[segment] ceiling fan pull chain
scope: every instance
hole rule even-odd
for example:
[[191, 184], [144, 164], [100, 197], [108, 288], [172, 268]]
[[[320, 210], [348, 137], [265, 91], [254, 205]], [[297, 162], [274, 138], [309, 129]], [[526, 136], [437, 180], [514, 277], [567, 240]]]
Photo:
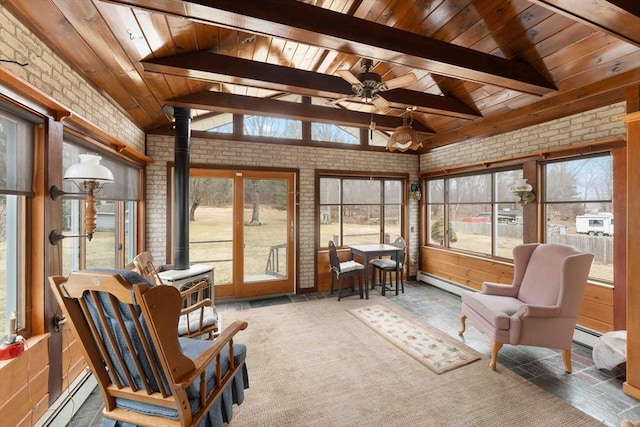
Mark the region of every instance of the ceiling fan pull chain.
[[373, 121], [373, 114], [371, 114], [371, 120], [369, 128], [370, 132], [370, 142], [373, 142], [373, 137], [376, 123]]

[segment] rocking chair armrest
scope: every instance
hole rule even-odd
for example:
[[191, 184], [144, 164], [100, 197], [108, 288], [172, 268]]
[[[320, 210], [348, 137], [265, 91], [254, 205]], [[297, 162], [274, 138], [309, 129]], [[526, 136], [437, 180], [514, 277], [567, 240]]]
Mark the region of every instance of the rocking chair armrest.
[[203, 300], [202, 295], [203, 290], [210, 285], [206, 280], [202, 280], [193, 286], [185, 290], [180, 292], [181, 296], [183, 299], [189, 297], [195, 293], [199, 294], [198, 295], [197, 301]]
[[195, 368], [187, 377], [182, 378], [178, 385], [180, 387], [185, 389], [202, 374], [203, 374], [209, 365], [214, 362], [223, 349], [226, 344], [230, 344], [237, 333], [247, 328], [248, 324], [246, 321], [234, 321], [233, 323], [226, 327], [222, 333], [217, 337], [212, 346], [208, 347], [200, 356], [193, 360]]
[[181, 315], [188, 314], [201, 309], [201, 308], [213, 306], [213, 302], [209, 299], [205, 299], [187, 307], [181, 309]]
[[514, 316], [522, 318], [525, 317], [550, 318], [554, 318], [559, 316], [561, 311], [559, 306], [554, 306], [528, 305], [522, 305]]

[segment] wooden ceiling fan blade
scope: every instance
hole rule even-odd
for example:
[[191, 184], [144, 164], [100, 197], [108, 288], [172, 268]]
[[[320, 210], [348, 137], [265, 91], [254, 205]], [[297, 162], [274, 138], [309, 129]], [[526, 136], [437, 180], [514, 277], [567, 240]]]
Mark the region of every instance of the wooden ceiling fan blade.
[[379, 110], [383, 110], [385, 111], [389, 109], [391, 105], [387, 100], [380, 96], [375, 96], [372, 101], [373, 105]]
[[337, 105], [341, 103], [349, 100], [353, 98], [353, 96], [347, 96], [337, 99], [328, 100], [327, 103], [327, 104], [332, 105]]
[[382, 91], [409, 86], [417, 82], [417, 76], [413, 73], [407, 73], [407, 74], [388, 80], [382, 83], [382, 84], [379, 88], [380, 91]]
[[337, 74], [352, 85], [362, 85], [362, 82], [352, 73], [348, 70], [337, 70], [336, 73]]

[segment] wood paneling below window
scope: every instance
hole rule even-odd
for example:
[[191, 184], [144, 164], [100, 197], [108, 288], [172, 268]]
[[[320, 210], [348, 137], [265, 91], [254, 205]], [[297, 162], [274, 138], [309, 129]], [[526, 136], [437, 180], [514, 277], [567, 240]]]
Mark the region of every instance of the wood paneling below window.
[[41, 334], [26, 340], [24, 353], [13, 359], [0, 361], [0, 382], [3, 386], [2, 392], [3, 398], [0, 407], [0, 425], [13, 426], [32, 426], [42, 417], [48, 408], [48, 385], [49, 369], [48, 356], [49, 334]]
[[[481, 290], [483, 281], [511, 284], [513, 279], [513, 265], [509, 263], [443, 250], [432, 247], [423, 247], [421, 253], [421, 271], [445, 280], [474, 289]], [[578, 324], [601, 334], [613, 330], [613, 286], [604, 285], [588, 282], [581, 310], [578, 317]]]

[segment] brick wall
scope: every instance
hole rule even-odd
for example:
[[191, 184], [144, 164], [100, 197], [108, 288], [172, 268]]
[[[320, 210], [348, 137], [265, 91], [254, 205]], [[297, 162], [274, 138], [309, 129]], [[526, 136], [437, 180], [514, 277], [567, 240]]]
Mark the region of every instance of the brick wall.
[[107, 99], [97, 91], [41, 41], [35, 36], [0, 4], [0, 58], [29, 64], [24, 66], [2, 62], [0, 67], [21, 78], [48, 95], [75, 113], [139, 151], [144, 152], [144, 133]]
[[[362, 152], [347, 150], [340, 151], [311, 147], [282, 146], [265, 144], [229, 142], [193, 139], [191, 147], [191, 162], [198, 163], [238, 165], [272, 167], [300, 168], [300, 266], [314, 266], [314, 178], [316, 169], [353, 170], [355, 164], [358, 171], [406, 171], [415, 176], [418, 167], [416, 157], [399, 154]], [[420, 170], [424, 171], [474, 163], [531, 153], [624, 135], [626, 131], [624, 123], [619, 118], [625, 111], [624, 102], [586, 112], [470, 143], [460, 143], [438, 149], [420, 156]], [[148, 167], [147, 196], [147, 248], [160, 260], [164, 260], [165, 250], [166, 210], [166, 163], [173, 160], [173, 138], [150, 135], [148, 139], [148, 155], [156, 161]], [[411, 259], [418, 256], [418, 203], [412, 200], [410, 206], [409, 225], [415, 230], [409, 235]], [[306, 268], [300, 268], [300, 287], [311, 287], [314, 282], [313, 271]], [[410, 274], [416, 274], [416, 267], [411, 265]]]
[[[89, 84], [77, 73], [25, 27], [14, 18], [0, 2], [0, 58], [29, 64], [25, 66], [4, 62], [0, 62], [0, 67], [49, 96], [67, 109], [137, 150], [143, 153], [145, 148], [145, 134], [116, 107]], [[58, 391], [48, 389], [49, 379], [49, 354], [55, 347], [50, 347], [49, 334], [42, 334], [29, 338], [25, 355], [14, 359], [0, 362], [0, 384], [3, 384], [3, 393], [0, 399], [0, 425], [33, 425], [48, 409], [50, 393]], [[72, 352], [65, 345], [62, 355], [63, 376], [62, 387], [67, 387], [74, 378], [84, 371], [84, 363], [77, 361], [81, 354], [76, 350]], [[29, 6], [37, 7], [37, 1], [30, 1]]]
[[[315, 281], [313, 268], [314, 264], [315, 234], [314, 226], [315, 222], [315, 170], [322, 169], [352, 171], [391, 172], [402, 172], [411, 173], [414, 179], [418, 168], [418, 157], [410, 155], [330, 149], [310, 147], [283, 146], [271, 144], [245, 143], [217, 141], [194, 138], [191, 142], [191, 163], [243, 166], [249, 169], [253, 167], [299, 168], [300, 205], [299, 232], [300, 288], [312, 287]], [[147, 247], [160, 262], [164, 262], [165, 255], [166, 213], [166, 164], [173, 159], [174, 137], [148, 135], [148, 154], [155, 162], [148, 167], [147, 194]], [[417, 202], [411, 200], [410, 205], [409, 224], [415, 228], [409, 237], [411, 257], [418, 258], [418, 213]], [[416, 275], [415, 270], [410, 273]]]
[[575, 145], [620, 136], [626, 135], [625, 123], [619, 118], [626, 113], [624, 102], [528, 127], [470, 143], [462, 142], [434, 150], [421, 156], [420, 163], [420, 171], [426, 171], [449, 167], [471, 164], [538, 152], [561, 147]]

